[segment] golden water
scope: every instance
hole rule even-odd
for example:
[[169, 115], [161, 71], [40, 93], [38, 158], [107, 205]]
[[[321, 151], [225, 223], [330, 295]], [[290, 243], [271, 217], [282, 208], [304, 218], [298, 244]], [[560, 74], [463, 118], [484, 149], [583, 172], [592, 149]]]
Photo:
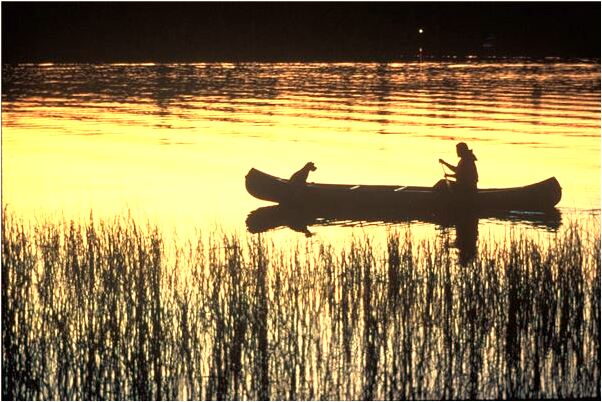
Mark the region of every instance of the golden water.
[[88, 216], [91, 210], [98, 216], [115, 216], [127, 211], [185, 233], [187, 227], [217, 226], [244, 231], [246, 214], [267, 203], [251, 198], [244, 189], [244, 176], [251, 166], [285, 178], [311, 160], [319, 167], [309, 178], [317, 182], [377, 184], [432, 185], [442, 176], [439, 158], [456, 163], [455, 142], [466, 141], [478, 157], [479, 187], [519, 186], [556, 176], [564, 189], [560, 209], [600, 209], [600, 66], [586, 61], [573, 63], [514, 60], [501, 62], [469, 62], [354, 64], [160, 64], [32, 65], [4, 66], [3, 75], [2, 143], [3, 202], [24, 216]]

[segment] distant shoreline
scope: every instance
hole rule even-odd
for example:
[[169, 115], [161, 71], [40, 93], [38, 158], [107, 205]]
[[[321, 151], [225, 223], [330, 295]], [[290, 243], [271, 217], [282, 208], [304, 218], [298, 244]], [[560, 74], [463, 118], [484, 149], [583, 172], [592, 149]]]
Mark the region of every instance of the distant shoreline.
[[95, 62], [152, 60], [157, 62], [202, 60], [207, 61], [334, 61], [391, 60], [403, 55], [441, 56], [450, 54], [465, 55], [527, 57], [600, 57], [600, 2], [519, 2], [509, 3], [487, 2], [345, 2], [195, 3], [140, 2], [132, 3], [84, 2], [3, 2], [2, 7], [2, 62], [37, 61], [64, 61]]
[[[238, 60], [224, 59], [194, 60], [180, 60], [176, 59], [162, 60], [139, 59], [125, 60], [59, 60], [49, 59], [39, 60], [3, 61], [2, 65], [42, 65], [65, 64], [138, 64], [142, 65], [167, 64], [217, 64], [221, 63], [244, 64], [292, 64], [296, 63], [311, 64], [319, 63], [334, 64], [356, 63], [361, 64], [384, 64], [421, 62], [417, 56], [404, 55], [397, 58], [385, 59], [309, 59], [305, 60], [289, 59], [258, 59]], [[601, 57], [570, 57], [548, 56], [535, 57], [527, 56], [486, 56], [468, 55], [462, 56], [450, 55], [448, 56], [426, 56], [422, 58], [422, 63], [453, 62], [519, 62], [548, 64], [559, 63], [600, 63]]]

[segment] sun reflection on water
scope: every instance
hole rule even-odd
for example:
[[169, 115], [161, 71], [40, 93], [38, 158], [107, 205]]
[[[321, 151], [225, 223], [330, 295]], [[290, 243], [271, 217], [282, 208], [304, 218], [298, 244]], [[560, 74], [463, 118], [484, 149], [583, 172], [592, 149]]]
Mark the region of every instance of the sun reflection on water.
[[201, 226], [217, 222], [231, 228], [244, 228], [244, 216], [264, 203], [253, 199], [244, 191], [243, 178], [251, 166], [285, 178], [310, 159], [319, 167], [310, 179], [317, 182], [422, 185], [433, 185], [442, 175], [436, 159], [455, 160], [454, 143], [466, 140], [479, 159], [480, 187], [518, 186], [556, 176], [564, 188], [560, 208], [599, 208], [600, 198], [600, 72], [597, 64], [479, 63], [315, 64], [186, 64], [54, 65], [8, 66], [3, 84], [3, 200], [26, 215], [56, 213], [86, 216], [91, 209], [101, 214], [118, 214], [126, 208], [163, 221]]

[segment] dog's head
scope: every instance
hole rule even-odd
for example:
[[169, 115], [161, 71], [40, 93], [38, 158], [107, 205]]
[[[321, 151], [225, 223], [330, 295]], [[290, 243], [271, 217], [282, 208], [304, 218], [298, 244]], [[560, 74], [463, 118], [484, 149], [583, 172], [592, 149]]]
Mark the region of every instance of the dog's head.
[[308, 162], [305, 166], [307, 170], [315, 171], [317, 168], [314, 164], [313, 162]]

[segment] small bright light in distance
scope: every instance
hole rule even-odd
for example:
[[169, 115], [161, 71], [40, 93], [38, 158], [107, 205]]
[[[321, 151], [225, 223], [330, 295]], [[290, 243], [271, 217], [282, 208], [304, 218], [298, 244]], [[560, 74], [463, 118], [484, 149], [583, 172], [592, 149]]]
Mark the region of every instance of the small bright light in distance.
[[421, 28], [417, 31], [421, 34], [423, 33], [423, 29]]

